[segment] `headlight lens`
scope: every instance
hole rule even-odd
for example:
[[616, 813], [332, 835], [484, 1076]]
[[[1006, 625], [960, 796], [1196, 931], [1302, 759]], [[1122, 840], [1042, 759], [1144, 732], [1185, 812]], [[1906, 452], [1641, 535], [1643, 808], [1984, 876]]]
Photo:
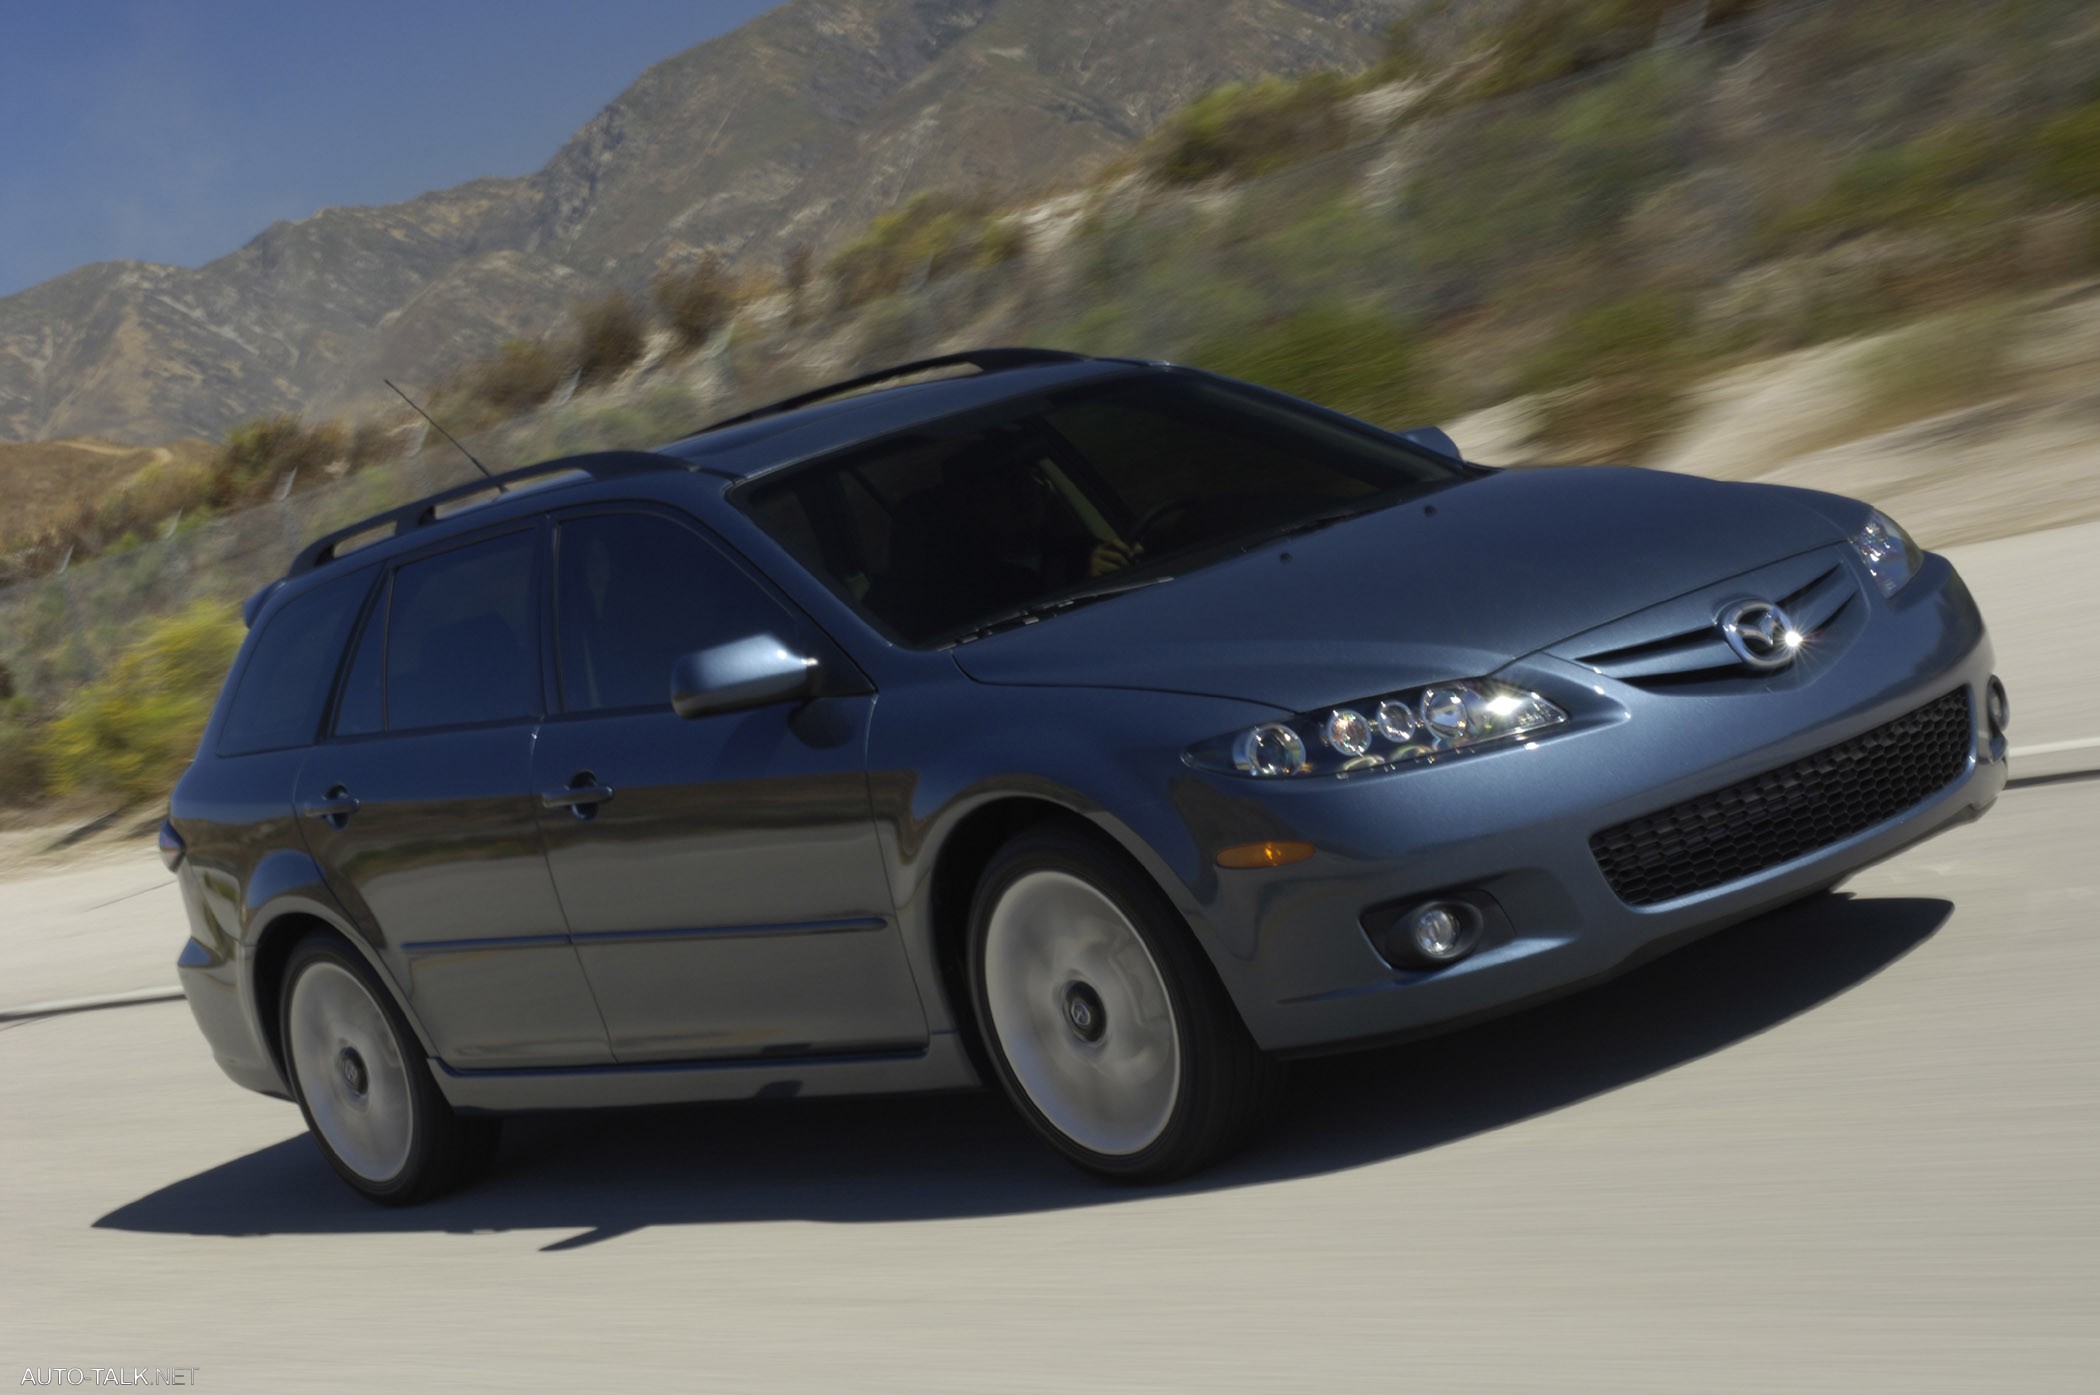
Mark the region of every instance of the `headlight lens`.
[[1877, 582], [1884, 596], [1891, 597], [1915, 575], [1922, 564], [1923, 554], [1907, 533], [1893, 520], [1878, 510], [1873, 510], [1859, 531], [1851, 536], [1850, 541]]
[[1257, 726], [1197, 744], [1185, 754], [1190, 763], [1201, 768], [1262, 778], [1329, 775], [1384, 769], [1490, 743], [1525, 737], [1567, 722], [1567, 713], [1541, 695], [1484, 679], [1470, 679], [1384, 695]]

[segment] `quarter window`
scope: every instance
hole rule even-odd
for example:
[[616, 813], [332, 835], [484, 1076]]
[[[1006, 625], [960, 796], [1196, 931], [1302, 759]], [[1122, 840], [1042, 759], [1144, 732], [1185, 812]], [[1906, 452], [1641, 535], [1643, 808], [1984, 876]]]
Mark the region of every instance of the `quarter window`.
[[557, 629], [563, 706], [569, 713], [669, 706], [671, 672], [677, 658], [696, 650], [766, 632], [785, 635], [790, 626], [786, 612], [708, 542], [688, 528], [661, 516], [635, 513], [588, 516], [569, 520], [561, 526], [557, 552]]
[[315, 739], [348, 635], [372, 582], [370, 570], [333, 579], [285, 603], [267, 622], [240, 677], [222, 728], [218, 748], [222, 755], [238, 755], [303, 746]]

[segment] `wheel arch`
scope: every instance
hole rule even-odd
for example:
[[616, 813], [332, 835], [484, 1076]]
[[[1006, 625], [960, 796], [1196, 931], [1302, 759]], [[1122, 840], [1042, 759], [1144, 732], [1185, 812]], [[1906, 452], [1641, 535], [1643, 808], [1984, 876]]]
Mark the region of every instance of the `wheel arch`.
[[1198, 931], [1167, 867], [1136, 834], [1116, 820], [1034, 794], [1005, 794], [988, 799], [960, 816], [938, 844], [926, 883], [927, 917], [942, 992], [952, 1021], [970, 1048], [982, 1074], [982, 1039], [968, 980], [968, 942], [970, 910], [981, 875], [1001, 848], [1028, 830], [1054, 822], [1085, 837], [1126, 864], [1164, 897], [1198, 948], [1200, 957], [1217, 973], [1209, 938]]
[[280, 1028], [280, 1007], [284, 970], [295, 946], [310, 933], [324, 932], [343, 942], [362, 958], [393, 999], [416, 1036], [424, 1055], [435, 1055], [429, 1037], [385, 964], [360, 934], [319, 905], [301, 901], [274, 906], [266, 916], [260, 917], [248, 954], [248, 988], [257, 1032], [279, 1077], [287, 1079]]

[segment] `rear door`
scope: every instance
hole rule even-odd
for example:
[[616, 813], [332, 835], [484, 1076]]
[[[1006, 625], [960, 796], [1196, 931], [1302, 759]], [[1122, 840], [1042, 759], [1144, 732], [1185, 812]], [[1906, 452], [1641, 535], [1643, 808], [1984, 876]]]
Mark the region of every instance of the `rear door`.
[[606, 1063], [611, 1059], [603, 1028], [564, 923], [540, 843], [530, 780], [531, 747], [541, 713], [539, 584], [544, 525], [529, 523], [402, 562], [383, 579], [367, 611], [327, 738], [312, 751], [300, 773], [295, 801], [304, 833], [332, 888], [407, 990], [442, 1059], [463, 1068]]
[[684, 516], [634, 508], [567, 514], [555, 535], [555, 710], [542, 730], [532, 764], [543, 833], [568, 924], [621, 1062], [876, 1049], [923, 1044], [927, 1027], [899, 934], [871, 817], [863, 755], [874, 694], [855, 691], [689, 720], [670, 709], [670, 675], [678, 655], [766, 632], [797, 646], [822, 645], [822, 640]]

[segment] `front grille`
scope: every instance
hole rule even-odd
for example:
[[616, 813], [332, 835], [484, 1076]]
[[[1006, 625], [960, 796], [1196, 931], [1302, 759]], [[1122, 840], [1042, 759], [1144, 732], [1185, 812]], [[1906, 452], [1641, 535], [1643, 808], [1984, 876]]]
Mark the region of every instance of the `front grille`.
[[[1689, 681], [1744, 677], [1742, 661], [1722, 637], [1710, 608], [1703, 608], [1692, 628], [1626, 642], [1629, 622], [1621, 621], [1605, 628], [1616, 636], [1615, 647], [1600, 652], [1576, 655], [1576, 661], [1618, 680], [1648, 686], [1677, 686]], [[1777, 581], [1787, 574], [1793, 587], [1779, 603], [1808, 643], [1809, 651], [1826, 661], [1837, 652], [1831, 645], [1858, 589], [1849, 570], [1841, 564], [1824, 565], [1812, 557], [1798, 560], [1791, 574], [1774, 567], [1758, 574], [1762, 580]], [[1651, 613], [1670, 613], [1679, 625], [1689, 618], [1682, 603], [1671, 603]], [[1812, 569], [1804, 578], [1798, 566], [1804, 559]]]
[[1775, 770], [1594, 834], [1590, 846], [1609, 884], [1622, 901], [1637, 906], [1658, 904], [1736, 881], [1857, 834], [1912, 807], [1953, 782], [1965, 767], [1973, 742], [1968, 691], [1962, 687], [1878, 728]]

